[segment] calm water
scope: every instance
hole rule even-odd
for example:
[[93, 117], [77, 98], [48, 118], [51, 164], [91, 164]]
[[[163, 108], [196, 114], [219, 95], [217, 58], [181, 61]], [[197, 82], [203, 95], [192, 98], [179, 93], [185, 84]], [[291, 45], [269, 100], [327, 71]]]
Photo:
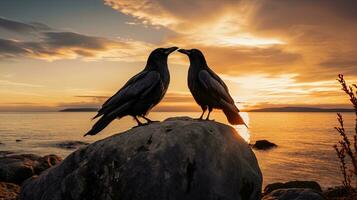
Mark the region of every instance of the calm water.
[[[244, 113], [247, 121], [249, 121], [249, 134], [244, 127], [238, 128], [243, 137], [249, 138], [251, 142], [261, 139], [266, 139], [280, 145], [275, 149], [267, 151], [255, 151], [257, 157], [264, 176], [264, 185], [277, 181], [302, 180], [315, 180], [321, 183], [323, 187], [333, 186], [341, 183], [341, 178], [335, 153], [332, 147], [338, 139], [338, 135], [333, 127], [337, 125], [335, 113], [264, 113]], [[96, 136], [83, 138], [82, 136], [93, 123], [89, 120], [95, 113], [76, 113], [43, 112], [39, 113], [0, 113], [0, 143], [0, 151], [12, 151], [22, 153], [35, 153], [43, 155], [53, 153], [64, 157], [73, 151], [71, 150], [62, 149], [52, 146], [59, 141], [76, 140], [91, 142], [104, 138], [108, 136], [128, 129], [136, 123], [130, 118], [125, 118], [115, 121], [100, 134]], [[200, 113], [169, 113], [151, 113], [150, 118], [158, 120], [162, 120], [172, 116], [179, 116], [186, 115], [198, 117]], [[353, 130], [354, 113], [344, 113], [347, 129]], [[225, 118], [222, 113], [213, 113], [212, 117], [219, 121], [226, 123]], [[20, 142], [16, 142], [19, 138]]]

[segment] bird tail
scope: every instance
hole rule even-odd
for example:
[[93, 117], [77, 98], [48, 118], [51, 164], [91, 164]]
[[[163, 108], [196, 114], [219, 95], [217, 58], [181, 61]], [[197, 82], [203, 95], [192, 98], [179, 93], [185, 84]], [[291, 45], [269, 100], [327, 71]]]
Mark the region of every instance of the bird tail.
[[238, 108], [234, 105], [227, 103], [225, 103], [225, 105], [223, 109], [223, 111], [225, 114], [230, 124], [237, 125], [245, 125], [248, 129], [248, 127], [239, 113], [239, 112]]
[[91, 118], [93, 120], [97, 118], [103, 114], [98, 112], [95, 116]]
[[109, 123], [115, 119], [115, 117], [112, 117], [104, 115], [104, 116], [101, 117], [93, 126], [91, 130], [87, 132], [84, 136], [91, 135], [95, 135], [101, 131], [107, 126], [108, 126]]

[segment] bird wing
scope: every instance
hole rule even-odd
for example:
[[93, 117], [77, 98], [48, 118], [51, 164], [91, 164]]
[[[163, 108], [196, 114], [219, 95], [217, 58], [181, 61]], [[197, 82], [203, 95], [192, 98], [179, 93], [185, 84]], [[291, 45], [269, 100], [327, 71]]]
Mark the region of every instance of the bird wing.
[[212, 77], [216, 80], [223, 86], [227, 93], [229, 93], [228, 87], [226, 85], [223, 81], [214, 71], [209, 68], [207, 70]]
[[130, 78], [122, 88], [118, 90], [119, 91], [112, 96], [113, 97], [108, 98], [102, 106], [103, 107], [104, 107], [114, 98], [118, 95], [119, 95], [122, 90], [126, 88], [130, 85], [134, 83], [136, 81], [140, 79], [141, 79], [146, 76], [148, 72], [147, 71], [143, 71]]
[[135, 99], [141, 98], [144, 95], [149, 93], [160, 81], [160, 75], [158, 72], [154, 71], [149, 71], [151, 72], [143, 72], [137, 75], [132, 78], [114, 95], [105, 102], [102, 107], [98, 112], [98, 113], [94, 118], [98, 117], [106, 113], [112, 112], [119, 106]]
[[198, 75], [199, 79], [200, 82], [207, 91], [206, 92], [216, 98], [218, 101], [223, 98], [226, 102], [233, 103], [234, 103], [234, 101], [230, 95], [229, 95], [227, 87], [220, 78], [216, 75], [218, 79], [218, 80], [211, 74], [206, 70], [201, 70]]

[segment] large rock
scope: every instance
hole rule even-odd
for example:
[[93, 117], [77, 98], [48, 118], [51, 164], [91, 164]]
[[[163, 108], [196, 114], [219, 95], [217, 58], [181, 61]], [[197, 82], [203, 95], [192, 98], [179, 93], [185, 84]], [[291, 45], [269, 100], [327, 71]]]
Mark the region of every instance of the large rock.
[[211, 121], [200, 121], [187, 118], [172, 118], [160, 123], [154, 123], [150, 125], [136, 128], [91, 144], [74, 152], [65, 159], [61, 164], [46, 171], [36, 178], [30, 179], [23, 184], [20, 199], [25, 200], [68, 200], [125, 200], [192, 199], [206, 199], [237, 200], [260, 199], [262, 182], [262, 175], [255, 156], [248, 144], [242, 139], [234, 129], [229, 126]]
[[4, 152], [0, 158], [0, 182], [8, 182], [12, 183], [21, 184], [25, 180], [35, 175], [39, 175], [43, 171], [54, 165], [58, 164], [62, 159], [55, 155], [49, 155], [42, 157], [37, 155], [31, 154], [24, 154], [16, 155], [9, 153]]
[[307, 188], [291, 188], [289, 189], [281, 189], [275, 190], [262, 198], [262, 200], [326, 200], [321, 194], [315, 190]]

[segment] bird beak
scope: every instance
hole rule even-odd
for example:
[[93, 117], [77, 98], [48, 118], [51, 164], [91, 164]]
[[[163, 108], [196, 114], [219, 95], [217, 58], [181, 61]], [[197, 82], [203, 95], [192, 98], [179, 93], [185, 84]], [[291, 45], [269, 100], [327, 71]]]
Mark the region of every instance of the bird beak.
[[183, 49], [182, 49], [177, 50], [181, 53], [188, 55], [191, 53], [187, 50]]
[[165, 50], [165, 54], [169, 55], [171, 53], [178, 49], [178, 47], [170, 47], [172, 48], [168, 48]]

